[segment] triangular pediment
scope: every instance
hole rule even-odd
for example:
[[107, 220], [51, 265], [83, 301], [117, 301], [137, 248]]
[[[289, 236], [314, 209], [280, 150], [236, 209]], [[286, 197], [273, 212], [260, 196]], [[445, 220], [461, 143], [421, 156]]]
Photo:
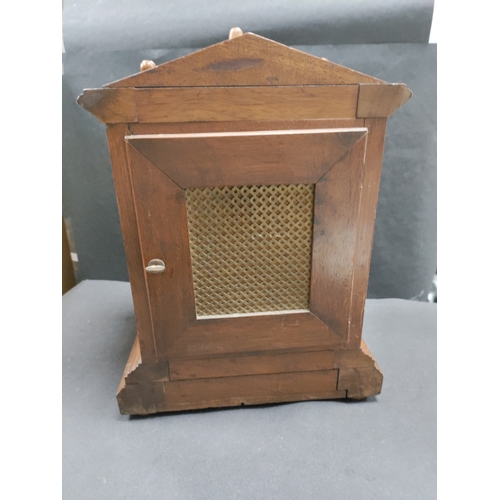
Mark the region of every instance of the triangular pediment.
[[375, 78], [251, 33], [246, 33], [238, 37], [224, 41], [142, 72], [109, 84], [105, 87], [111, 88], [126, 87], [191, 87], [230, 86], [273, 86], [358, 84], [363, 83], [380, 84], [385, 82]]

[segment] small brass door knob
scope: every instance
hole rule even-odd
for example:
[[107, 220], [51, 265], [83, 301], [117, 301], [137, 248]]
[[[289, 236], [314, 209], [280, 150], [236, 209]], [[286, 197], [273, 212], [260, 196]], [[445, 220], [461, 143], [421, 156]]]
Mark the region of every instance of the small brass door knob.
[[148, 265], [145, 269], [147, 273], [152, 274], [159, 274], [164, 272], [165, 270], [165, 264], [162, 260], [158, 259], [153, 259], [149, 261]]

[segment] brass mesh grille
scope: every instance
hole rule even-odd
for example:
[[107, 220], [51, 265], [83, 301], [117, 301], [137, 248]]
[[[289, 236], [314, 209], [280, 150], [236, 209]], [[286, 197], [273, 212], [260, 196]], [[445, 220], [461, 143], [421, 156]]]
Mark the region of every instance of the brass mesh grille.
[[197, 316], [206, 316], [305, 309], [309, 308], [314, 185], [278, 185], [189, 189], [185, 191], [186, 195], [189, 235]]

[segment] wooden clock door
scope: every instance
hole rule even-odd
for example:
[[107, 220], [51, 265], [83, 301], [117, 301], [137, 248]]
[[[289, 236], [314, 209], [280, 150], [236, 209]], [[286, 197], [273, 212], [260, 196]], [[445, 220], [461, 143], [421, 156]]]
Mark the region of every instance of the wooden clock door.
[[350, 128], [217, 133], [134, 135], [125, 137], [147, 287], [156, 359], [160, 361], [182, 358], [196, 358], [248, 353], [313, 351], [342, 348], [348, 340], [358, 213], [363, 179], [367, 128]]

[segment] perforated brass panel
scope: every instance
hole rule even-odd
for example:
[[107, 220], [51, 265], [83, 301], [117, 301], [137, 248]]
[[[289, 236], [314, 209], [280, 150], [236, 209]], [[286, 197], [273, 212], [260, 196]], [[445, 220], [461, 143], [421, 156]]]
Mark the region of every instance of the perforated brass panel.
[[314, 195], [314, 185], [281, 185], [210, 188], [186, 190], [189, 236], [193, 273], [197, 316], [206, 316], [308, 309], [309, 301]]

